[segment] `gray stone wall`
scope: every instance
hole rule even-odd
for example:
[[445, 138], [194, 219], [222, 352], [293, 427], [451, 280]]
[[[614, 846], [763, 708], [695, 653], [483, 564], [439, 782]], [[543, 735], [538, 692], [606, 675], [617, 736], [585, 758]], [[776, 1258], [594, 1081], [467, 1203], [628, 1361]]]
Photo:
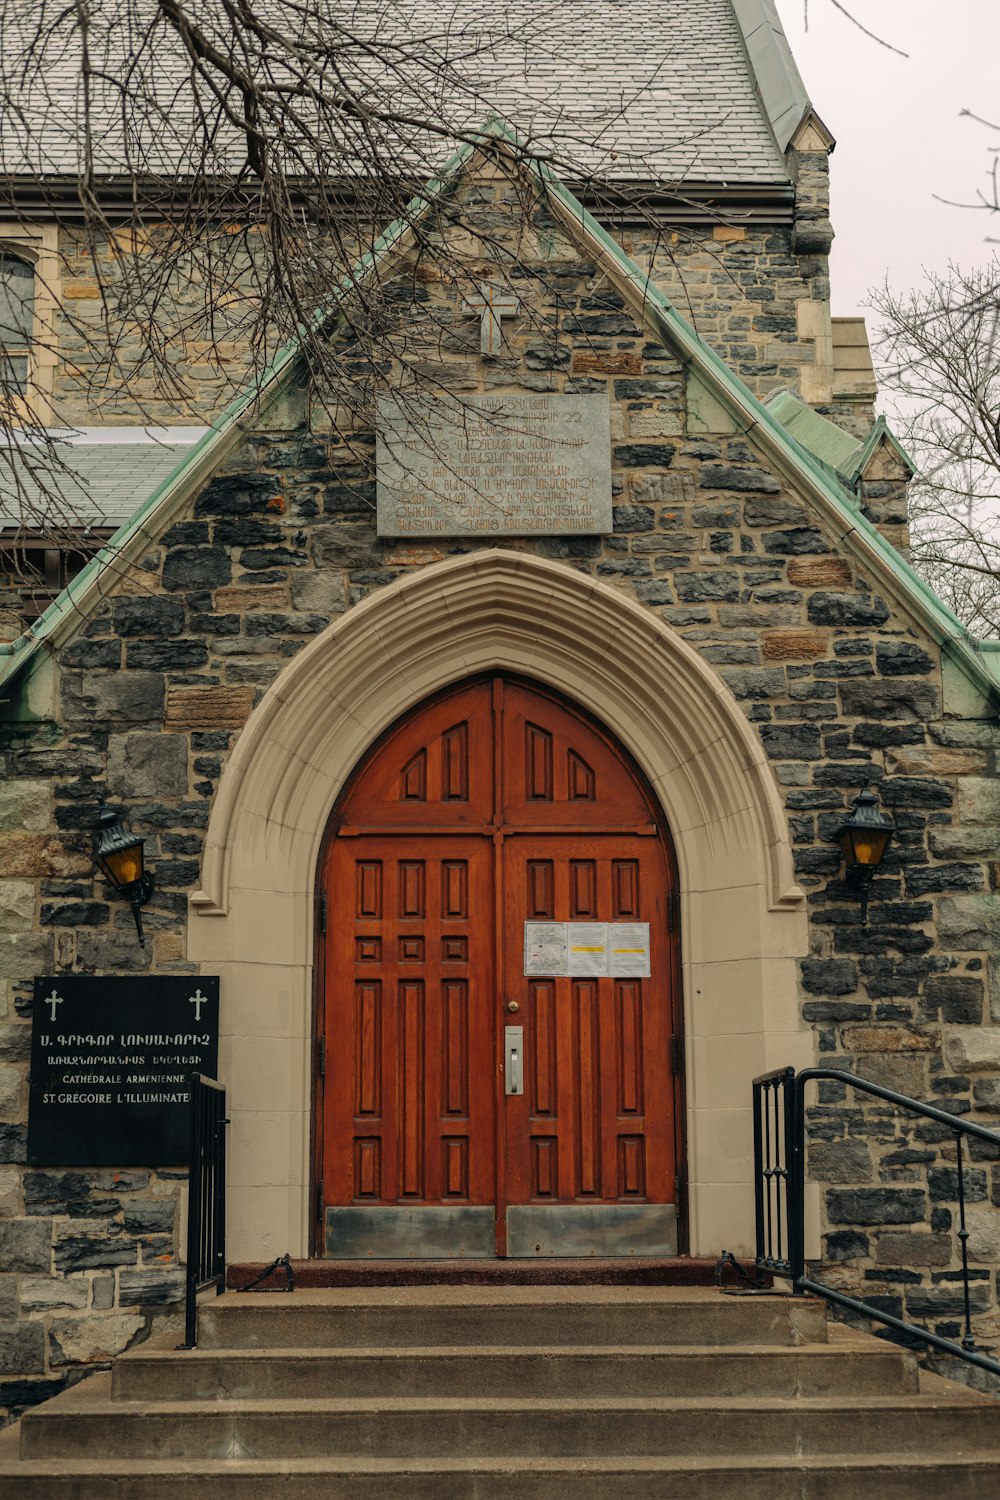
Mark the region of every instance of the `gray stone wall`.
[[[875, 586], [822, 520], [771, 471], [753, 445], [734, 433], [697, 430], [684, 369], [603, 274], [563, 235], [554, 253], [518, 264], [528, 314], [512, 325], [503, 358], [480, 360], [477, 326], [462, 317], [455, 290], [400, 266], [397, 301], [410, 352], [425, 339], [454, 388], [608, 392], [612, 415], [614, 532], [604, 537], [509, 539], [502, 545], [562, 561], [648, 608], [700, 652], [756, 728], [782, 794], [809, 912], [810, 954], [801, 964], [802, 1007], [824, 1059], [990, 1124], [1000, 1123], [999, 729], [996, 718], [957, 718], [946, 708], [941, 655], [901, 601]], [[177, 1181], [168, 1174], [26, 1171], [24, 1109], [32, 976], [49, 972], [186, 972], [187, 895], [198, 883], [205, 830], [226, 757], [254, 706], [283, 665], [334, 618], [397, 578], [478, 543], [385, 541], [375, 534], [373, 434], [361, 424], [334, 432], [304, 396], [284, 399], [122, 577], [100, 609], [58, 653], [58, 712], [51, 718], [15, 717], [2, 727], [0, 1003], [0, 1234], [10, 1256], [1, 1290], [11, 1352], [0, 1399], [12, 1409], [150, 1331], [179, 1290]], [[811, 1112], [810, 1170], [823, 1187], [825, 1265], [844, 1283], [950, 1329], [955, 1307], [954, 1167], [947, 1138], [887, 1120], [826, 1088]], [[93, 876], [88, 831], [105, 794], [145, 837], [158, 888], [145, 914], [147, 949], [135, 945], [130, 912]], [[863, 929], [832, 837], [861, 786], [875, 784], [898, 829]], [[987, 1331], [994, 1326], [1000, 1168], [977, 1152], [967, 1180], [975, 1215], [976, 1311]], [[493, 215], [504, 205], [500, 187], [481, 194]]]
[[[230, 296], [214, 310], [214, 337], [200, 323], [200, 276], [178, 258], [174, 279], [158, 295], [154, 319], [162, 335], [157, 360], [144, 359], [135, 327], [134, 293], [127, 295], [128, 316], [114, 322], [115, 288], [124, 272], [131, 286], [143, 280], [145, 263], [161, 254], [164, 235], [154, 227], [144, 236], [119, 235], [93, 249], [71, 230], [62, 233], [57, 344], [53, 397], [59, 423], [208, 422], [244, 387], [251, 367], [239, 291], [252, 296], [260, 276], [251, 270], [249, 239], [223, 235], [217, 252]], [[805, 306], [829, 321], [829, 250], [833, 235], [829, 220], [829, 170], [826, 152], [791, 152], [787, 155], [797, 194], [790, 222], [752, 218], [720, 208], [706, 223], [672, 227], [669, 212], [649, 216], [648, 226], [616, 232], [620, 243], [646, 268], [684, 316], [754, 391], [762, 397], [784, 386], [800, 392], [806, 400], [830, 401], [830, 351], [817, 346], [816, 319], [802, 313]], [[113, 366], [105, 365], [105, 305], [112, 313]], [[859, 436], [865, 436], [873, 416], [866, 407]]]

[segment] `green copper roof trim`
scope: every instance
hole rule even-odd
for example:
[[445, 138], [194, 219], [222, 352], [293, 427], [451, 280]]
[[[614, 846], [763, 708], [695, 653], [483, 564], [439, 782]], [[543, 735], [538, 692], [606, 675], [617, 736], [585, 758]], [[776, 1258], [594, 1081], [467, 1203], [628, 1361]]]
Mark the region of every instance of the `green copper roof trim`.
[[816, 411], [792, 392], [780, 389], [767, 397], [763, 404], [787, 432], [824, 464], [827, 469], [848, 478], [853, 460], [861, 446], [857, 438]]
[[815, 116], [823, 132], [830, 134], [816, 115], [789, 44], [774, 0], [732, 0], [757, 90], [777, 143], [782, 151], [786, 150], [804, 120], [811, 115]]
[[[845, 525], [844, 538], [855, 532], [870, 554], [916, 606], [923, 623], [980, 691], [994, 692], [998, 684], [961, 623], [868, 520], [850, 506], [834, 473], [795, 440], [676, 310], [663, 293], [593, 217], [545, 162], [528, 157], [526, 164], [573, 225], [578, 225], [605, 254], [625, 282], [630, 284], [680, 355], [709, 379], [746, 432], [758, 431], [774, 455], [794, 473], [814, 486]], [[141, 532], [143, 522], [194, 473], [196, 478], [227, 441], [238, 438], [241, 418], [282, 378], [287, 377], [301, 350], [302, 332], [290, 339], [246, 394], [234, 399], [219, 421], [78, 578], [35, 623], [33, 641], [8, 658], [0, 683], [14, 672], [63, 619], [80, 608], [80, 593], [89, 591], [96, 578], [126, 542]], [[502, 119], [490, 115], [481, 129], [454, 153], [439, 173], [357, 263], [356, 271], [344, 278], [338, 293], [375, 269], [448, 185], [479, 144], [495, 138], [524, 153], [518, 133]], [[328, 321], [337, 309], [329, 304], [317, 311], [310, 328]]]
[[852, 505], [858, 504], [857, 487], [880, 444], [886, 441], [913, 475], [916, 471], [916, 464], [898, 440], [884, 417], [878, 417], [864, 440], [860, 445], [855, 437], [816, 411], [792, 392], [783, 389], [773, 393], [765, 399], [763, 404], [790, 436], [810, 453], [832, 477], [840, 479], [847, 487], [846, 497]]

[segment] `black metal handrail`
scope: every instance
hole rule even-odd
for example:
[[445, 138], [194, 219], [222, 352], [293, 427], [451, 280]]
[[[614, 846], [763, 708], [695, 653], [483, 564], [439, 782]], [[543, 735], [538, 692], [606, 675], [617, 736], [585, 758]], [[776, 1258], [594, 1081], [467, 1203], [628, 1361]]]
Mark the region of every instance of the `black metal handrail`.
[[[963, 1151], [963, 1137], [981, 1140], [1000, 1150], [999, 1133], [844, 1071], [826, 1068], [795, 1069], [786, 1067], [753, 1079], [756, 1229], [756, 1267], [791, 1280], [795, 1292], [816, 1294], [839, 1306], [882, 1323], [896, 1332], [1000, 1376], [1000, 1362], [976, 1350], [971, 1323], [971, 1303]], [[947, 1127], [955, 1138], [960, 1253], [964, 1311], [964, 1334], [960, 1343], [906, 1321], [806, 1275], [805, 1248], [805, 1088], [812, 1081], [829, 1081], [842, 1084]]]
[[188, 1194], [187, 1247], [185, 1305], [185, 1339], [180, 1348], [191, 1349], [197, 1346], [197, 1295], [215, 1285], [217, 1295], [224, 1291], [226, 1271], [225, 1232], [226, 1125], [226, 1094], [223, 1085], [196, 1072], [191, 1075], [191, 1141]]

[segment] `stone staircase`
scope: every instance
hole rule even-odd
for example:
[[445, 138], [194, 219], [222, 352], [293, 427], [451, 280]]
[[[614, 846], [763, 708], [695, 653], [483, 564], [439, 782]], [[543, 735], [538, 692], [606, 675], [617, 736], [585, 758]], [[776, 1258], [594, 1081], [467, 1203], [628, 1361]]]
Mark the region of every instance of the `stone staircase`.
[[5, 1500], [238, 1500], [396, 1500], [786, 1500], [915, 1500], [996, 1500], [1000, 1490], [1000, 1402], [917, 1372], [912, 1356], [880, 1341], [827, 1324], [821, 1303], [775, 1295], [728, 1297], [706, 1287], [422, 1287], [309, 1290], [286, 1295], [229, 1294], [203, 1303], [198, 1350], [143, 1347], [118, 1358], [111, 1373], [97, 1375], [30, 1412], [0, 1439], [0, 1495]]

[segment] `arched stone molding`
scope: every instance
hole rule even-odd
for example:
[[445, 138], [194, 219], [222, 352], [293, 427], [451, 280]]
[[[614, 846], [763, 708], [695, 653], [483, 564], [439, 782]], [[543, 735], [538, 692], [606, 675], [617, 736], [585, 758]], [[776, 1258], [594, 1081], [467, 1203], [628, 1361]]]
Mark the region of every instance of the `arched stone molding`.
[[402, 713], [446, 685], [488, 669], [512, 670], [558, 688], [609, 726], [635, 756], [662, 803], [676, 845], [682, 894], [691, 1244], [694, 1254], [749, 1246], [751, 1234], [749, 1080], [762, 1069], [811, 1060], [811, 1034], [801, 1029], [794, 958], [807, 950], [803, 895], [795, 885], [783, 806], [760, 741], [721, 679], [650, 611], [573, 568], [513, 551], [488, 550], [438, 564], [380, 590], [324, 631], [276, 679], [240, 736], [221, 782], [207, 837], [203, 888], [192, 897], [189, 956], [224, 979], [220, 1068], [231, 1092], [231, 1253], [237, 1259], [308, 1253], [314, 883], [322, 835], [337, 795], [360, 756]]

